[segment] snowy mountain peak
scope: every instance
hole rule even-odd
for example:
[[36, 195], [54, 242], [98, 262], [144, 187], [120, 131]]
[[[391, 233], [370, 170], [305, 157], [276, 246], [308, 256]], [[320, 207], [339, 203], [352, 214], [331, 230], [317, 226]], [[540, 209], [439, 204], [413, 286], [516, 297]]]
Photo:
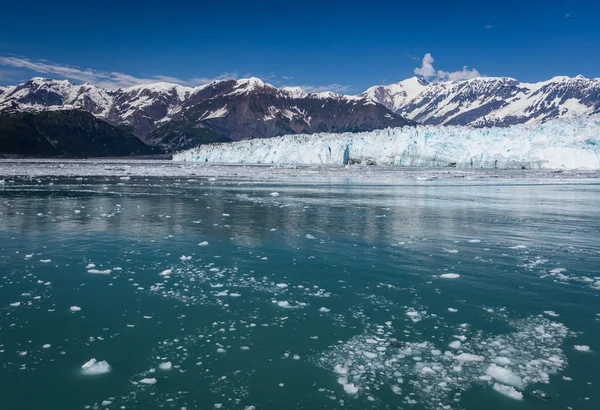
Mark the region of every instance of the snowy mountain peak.
[[543, 82], [529, 84], [520, 82], [510, 77], [479, 77], [467, 80], [431, 83], [414, 78], [408, 79], [395, 84], [371, 87], [361, 95], [368, 97], [411, 120], [424, 124], [437, 125], [467, 125], [479, 127], [504, 126], [521, 123], [541, 123], [554, 118], [564, 118], [600, 113], [600, 81], [579, 76], [574, 78], [559, 76]]
[[263, 89], [271, 89], [276, 90], [276, 87], [273, 86], [256, 77], [251, 77], [249, 78], [241, 79], [236, 81], [237, 84], [234, 88], [233, 94], [248, 93]]
[[294, 86], [290, 86], [288, 87], [282, 87], [280, 90], [289, 95], [289, 97], [294, 98], [304, 98], [306, 97], [310, 94], [300, 87]]

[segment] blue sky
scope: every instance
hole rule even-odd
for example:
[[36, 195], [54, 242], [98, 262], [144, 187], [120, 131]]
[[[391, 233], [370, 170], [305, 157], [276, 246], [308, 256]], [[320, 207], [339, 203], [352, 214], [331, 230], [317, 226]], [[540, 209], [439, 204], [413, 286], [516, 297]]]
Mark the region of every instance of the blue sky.
[[600, 77], [600, 1], [524, 0], [518, 1], [360, 1], [213, 1], [209, 2], [147, 1], [143, 3], [107, 0], [103, 1], [5, 2], [2, 7], [3, 18], [0, 27], [0, 85], [13, 84], [37, 75], [55, 78], [69, 78], [76, 82], [88, 81], [111, 87], [126, 86], [134, 83], [163, 80], [193, 85], [220, 78], [256, 76], [276, 85], [298, 85], [315, 90], [328, 89], [350, 93], [362, 91], [371, 85], [392, 83], [413, 76], [426, 54], [433, 57], [418, 71], [433, 80], [462, 78], [476, 75], [507, 76], [530, 82], [548, 79], [557, 75]]

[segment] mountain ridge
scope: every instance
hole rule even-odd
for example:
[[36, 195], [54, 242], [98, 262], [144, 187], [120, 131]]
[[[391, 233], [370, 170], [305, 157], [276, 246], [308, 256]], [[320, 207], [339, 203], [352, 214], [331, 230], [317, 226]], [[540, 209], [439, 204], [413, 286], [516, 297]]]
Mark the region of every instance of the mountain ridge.
[[357, 95], [346, 95], [329, 92], [311, 93], [299, 87], [277, 87], [255, 77], [236, 80], [219, 80], [196, 87], [160, 82], [109, 90], [88, 83], [78, 85], [66, 80], [58, 80], [36, 77], [22, 84], [0, 87], [0, 112], [33, 112], [71, 110], [83, 110], [110, 124], [131, 126], [134, 135], [148, 144], [170, 152], [199, 144], [301, 133], [363, 131], [421, 123], [425, 125], [465, 125], [475, 127], [507, 126], [522, 123], [542, 123], [555, 118], [567, 118], [600, 113], [600, 79], [559, 76], [539, 83], [525, 83], [509, 77], [480, 77], [460, 81], [430, 82], [422, 78], [412, 77], [393, 84], [374, 86]]

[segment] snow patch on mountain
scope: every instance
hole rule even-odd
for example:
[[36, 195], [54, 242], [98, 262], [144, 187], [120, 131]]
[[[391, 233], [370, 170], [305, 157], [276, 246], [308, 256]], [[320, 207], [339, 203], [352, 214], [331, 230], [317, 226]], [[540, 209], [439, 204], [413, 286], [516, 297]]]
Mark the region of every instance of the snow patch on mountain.
[[173, 160], [178, 161], [194, 161], [215, 163], [310, 164], [314, 165], [325, 164], [337, 165], [352, 164], [391, 165], [413, 167], [503, 168], [589, 169], [600, 170], [600, 115], [582, 118], [553, 120], [541, 125], [517, 125], [508, 127], [478, 128], [458, 126], [443, 127], [437, 126], [426, 126], [391, 128], [359, 133], [329, 133], [289, 135], [267, 139], [255, 139], [232, 143], [204, 145], [175, 154]]
[[378, 102], [395, 112], [411, 120], [428, 125], [469, 125], [478, 127], [507, 126], [522, 123], [538, 124], [556, 118], [569, 118], [600, 113], [600, 79], [588, 79], [582, 76], [570, 77], [561, 76], [537, 83], [523, 83], [511, 78], [480, 77], [462, 81], [430, 82], [414, 77], [392, 85], [372, 87], [360, 95]]

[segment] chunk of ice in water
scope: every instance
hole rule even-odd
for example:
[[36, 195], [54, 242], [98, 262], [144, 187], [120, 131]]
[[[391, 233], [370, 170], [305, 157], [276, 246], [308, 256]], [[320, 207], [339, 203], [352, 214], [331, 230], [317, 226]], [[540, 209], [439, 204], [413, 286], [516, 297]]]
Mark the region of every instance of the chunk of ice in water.
[[82, 366], [82, 373], [85, 375], [95, 375], [104, 374], [110, 372], [111, 368], [109, 364], [105, 361], [98, 361], [94, 358], [92, 358]]
[[21, 303], [22, 302], [13, 302], [15, 303], [10, 303], [10, 306], [15, 307], [19, 307]]
[[330, 311], [330, 309], [323, 307], [322, 307], [318, 310], [321, 312], [322, 312], [326, 313]]
[[553, 311], [549, 310], [550, 311], [544, 311], [545, 314], [549, 316], [556, 317], [557, 317], [560, 315], [558, 314]]
[[76, 306], [71, 306], [70, 309], [70, 311], [75, 312], [80, 311], [81, 309], [80, 307]]
[[207, 241], [203, 241], [199, 243], [198, 242], [198, 246], [208, 246], [209, 244], [209, 242]]
[[497, 383], [495, 383], [493, 387], [494, 390], [506, 396], [516, 400], [523, 400], [523, 394], [520, 392], [514, 389], [513, 387]]
[[162, 370], [168, 370], [172, 369], [172, 363], [169, 361], [159, 364], [159, 368]]
[[586, 345], [576, 345], [574, 346], [575, 350], [582, 352], [590, 352], [590, 347]]
[[447, 279], [455, 279], [460, 277], [460, 275], [455, 273], [444, 273], [446, 274], [442, 274], [438, 277], [442, 278]]
[[270, 196], [274, 197], [278, 197], [280, 194], [277, 192], [272, 192], [271, 194], [270, 192]]
[[461, 346], [461, 342], [457, 340], [452, 342], [449, 345], [449, 347], [455, 349], [459, 349]]
[[485, 357], [481, 356], [467, 353], [462, 353], [454, 357], [456, 360], [464, 362], [476, 362], [483, 361]]
[[111, 271], [110, 269], [102, 270], [94, 269], [90, 269], [89, 268], [88, 273], [93, 274], [104, 274], [106, 275], [111, 273]]
[[502, 383], [513, 386], [522, 386], [523, 382], [521, 378], [510, 370], [510, 369], [496, 365], [495, 363], [492, 363], [486, 371], [486, 374], [490, 376], [496, 380]]
[[140, 380], [139, 383], [144, 384], [152, 385], [157, 383], [157, 382], [156, 378], [144, 378]]
[[347, 384], [343, 384], [344, 391], [349, 394], [355, 394], [358, 392], [359, 388], [353, 384], [351, 383], [345, 383]]

